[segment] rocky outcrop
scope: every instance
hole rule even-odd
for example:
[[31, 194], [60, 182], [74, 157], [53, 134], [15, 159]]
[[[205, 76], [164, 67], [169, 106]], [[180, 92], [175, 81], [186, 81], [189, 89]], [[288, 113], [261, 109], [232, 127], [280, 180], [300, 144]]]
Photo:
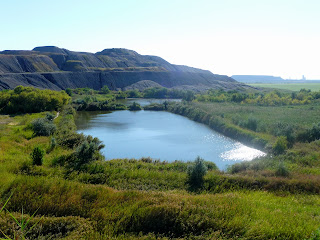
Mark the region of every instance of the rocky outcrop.
[[161, 85], [153, 81], [149, 80], [142, 80], [128, 86], [124, 87], [124, 90], [134, 90], [136, 89], [141, 91], [148, 88], [161, 87], [162, 87]]
[[[163, 59], [155, 56], [141, 55], [134, 51], [125, 49], [106, 49], [100, 52], [96, 53], [75, 52], [51, 46], [34, 48], [32, 51], [6, 51], [0, 52], [0, 89], [4, 89], [13, 88], [19, 85], [53, 89], [58, 90], [69, 88], [89, 87], [97, 90], [106, 85], [111, 89], [131, 89], [135, 87], [140, 88], [150, 85], [167, 87], [169, 88], [183, 86], [185, 88], [196, 89], [198, 85], [200, 89], [219, 88], [226, 89], [245, 88], [249, 86], [241, 84], [226, 76], [213, 74], [209, 71], [199, 69], [186, 66], [175, 65], [171, 64]], [[145, 82], [147, 80], [152, 82]]]

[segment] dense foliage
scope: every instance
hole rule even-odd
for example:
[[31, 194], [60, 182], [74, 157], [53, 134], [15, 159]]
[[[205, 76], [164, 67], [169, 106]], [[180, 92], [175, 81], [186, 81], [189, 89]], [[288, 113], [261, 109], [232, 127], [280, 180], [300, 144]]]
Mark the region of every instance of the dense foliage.
[[31, 113], [47, 111], [57, 111], [61, 109], [65, 104], [67, 104], [70, 98], [64, 91], [58, 92], [50, 90], [41, 90], [36, 88], [19, 86], [14, 89], [15, 90], [0, 91], [0, 112], [3, 113], [15, 114], [16, 113]]
[[254, 104], [264, 106], [290, 105], [296, 105], [307, 104], [316, 99], [320, 99], [320, 92], [312, 92], [309, 90], [302, 89], [298, 92], [286, 93], [276, 90], [269, 92], [265, 93], [261, 92], [252, 92], [254, 93], [240, 92], [235, 90], [231, 91], [217, 90], [210, 90], [205, 94], [200, 94], [196, 96], [197, 101], [204, 102], [234, 102], [239, 103]]
[[190, 91], [181, 90], [175, 89], [162, 88], [158, 88], [154, 87], [156, 88], [148, 88], [142, 91], [142, 94], [141, 94], [143, 98], [158, 98], [162, 99], [163, 98], [182, 99], [189, 101], [192, 101], [194, 98], [194, 92]]

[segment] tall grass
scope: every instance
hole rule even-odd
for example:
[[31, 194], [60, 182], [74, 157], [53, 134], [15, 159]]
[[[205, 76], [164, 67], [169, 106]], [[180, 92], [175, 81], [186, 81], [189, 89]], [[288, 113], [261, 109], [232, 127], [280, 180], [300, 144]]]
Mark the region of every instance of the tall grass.
[[42, 215], [59, 217], [66, 216], [79, 216], [83, 218], [88, 218], [95, 222], [95, 230], [102, 233], [107, 232], [114, 235], [131, 232], [137, 234], [141, 231], [145, 234], [152, 233], [161, 234], [168, 237], [183, 237], [191, 234], [195, 236], [200, 235], [204, 232], [210, 233], [220, 231], [222, 235], [247, 239], [301, 239], [309, 237], [320, 225], [317, 217], [320, 213], [320, 200], [319, 196], [290, 195], [280, 196], [264, 192], [234, 192], [219, 194], [209, 194], [191, 195], [185, 192], [170, 192], [118, 191], [106, 187], [83, 184], [60, 180], [51, 180], [41, 177], [20, 177], [13, 181], [6, 190], [8, 194], [15, 189], [14, 197], [8, 204], [8, 209], [14, 211], [23, 205], [26, 212], [32, 213], [39, 208], [38, 213]]

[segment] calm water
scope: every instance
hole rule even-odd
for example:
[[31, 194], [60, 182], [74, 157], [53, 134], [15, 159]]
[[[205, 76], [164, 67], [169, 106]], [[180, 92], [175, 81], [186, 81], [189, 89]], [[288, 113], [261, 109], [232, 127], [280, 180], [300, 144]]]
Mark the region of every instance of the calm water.
[[78, 112], [76, 122], [79, 132], [96, 137], [103, 141], [106, 146], [102, 151], [107, 159], [120, 158], [138, 158], [151, 156], [151, 158], [169, 161], [179, 160], [186, 161], [193, 161], [198, 155], [206, 160], [215, 162], [220, 169], [226, 169], [227, 165], [246, 160], [251, 160], [256, 157], [264, 155], [264, 153], [255, 149], [247, 147], [242, 144], [221, 135], [202, 124], [192, 121], [185, 117], [166, 112], [146, 111], [138, 111], [134, 112], [128, 111], [116, 111], [111, 113], [99, 112]]
[[127, 99], [121, 99], [116, 101], [123, 104], [125, 104], [127, 106], [131, 105], [134, 102], [138, 103], [143, 107], [150, 104], [155, 103], [164, 103], [165, 101], [170, 102], [181, 102], [181, 99], [150, 99], [134, 98], [130, 99], [131, 98]]

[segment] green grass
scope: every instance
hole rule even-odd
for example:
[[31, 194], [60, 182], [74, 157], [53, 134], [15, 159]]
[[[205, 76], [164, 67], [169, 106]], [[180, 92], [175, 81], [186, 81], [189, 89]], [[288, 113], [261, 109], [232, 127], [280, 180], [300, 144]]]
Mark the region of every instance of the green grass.
[[298, 91], [303, 88], [308, 90], [309, 89], [312, 91], [319, 91], [320, 89], [320, 83], [288, 83], [274, 84], [272, 83], [268, 84], [264, 84], [257, 83], [253, 84], [248, 84], [248, 85], [256, 87], [268, 88], [281, 89], [293, 91]]
[[[283, 123], [292, 124], [301, 128], [313, 126], [311, 124], [320, 122], [320, 115], [318, 114], [320, 111], [320, 106], [319, 101], [315, 102], [307, 105], [291, 106], [261, 106], [245, 104], [229, 103], [228, 102], [222, 103], [192, 103], [193, 107], [202, 109], [210, 114], [217, 116], [222, 116], [227, 122], [232, 123], [232, 119], [237, 118], [241, 120], [247, 119], [251, 116], [255, 116], [260, 124], [260, 127], [267, 128], [272, 128], [273, 125], [279, 122]], [[259, 129], [259, 123], [258, 126]]]
[[14, 197], [8, 204], [8, 210], [17, 210], [23, 205], [27, 213], [31, 214], [38, 209], [39, 215], [60, 217], [65, 216], [79, 216], [85, 219], [91, 219], [96, 232], [115, 236], [128, 233], [135, 234], [143, 233], [144, 234], [157, 233], [167, 237], [179, 237], [196, 236], [202, 234], [207, 235], [206, 240], [218, 234], [223, 239], [301, 239], [308, 238], [320, 225], [320, 197], [316, 195], [293, 195], [287, 194], [278, 196], [274, 194], [260, 191], [250, 192], [233, 192], [218, 194], [208, 194], [192, 195], [186, 192], [117, 191], [106, 187], [83, 184], [57, 179], [49, 179], [42, 177], [19, 177], [9, 185], [8, 191], [15, 190]]

